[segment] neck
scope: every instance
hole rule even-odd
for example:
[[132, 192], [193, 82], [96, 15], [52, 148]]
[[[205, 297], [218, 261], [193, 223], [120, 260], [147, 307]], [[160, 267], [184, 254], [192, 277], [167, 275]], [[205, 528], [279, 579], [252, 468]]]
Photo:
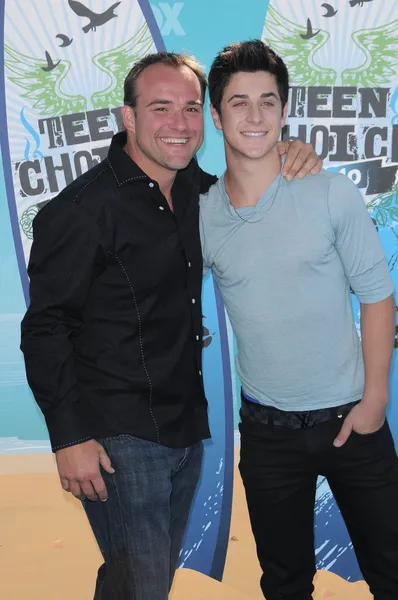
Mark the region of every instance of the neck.
[[127, 142], [124, 148], [125, 151], [130, 157], [150, 179], [157, 182], [162, 193], [165, 197], [172, 211], [173, 209], [171, 191], [173, 185], [177, 174], [177, 171], [170, 170], [149, 159], [137, 146], [133, 140], [128, 136]]
[[235, 154], [226, 147], [226, 158], [227, 168], [224, 179], [229, 198], [233, 206], [236, 208], [247, 206], [255, 206], [263, 195], [280, 173], [281, 169], [281, 158], [276, 146], [269, 151], [266, 156], [260, 159], [253, 159], [244, 157]]

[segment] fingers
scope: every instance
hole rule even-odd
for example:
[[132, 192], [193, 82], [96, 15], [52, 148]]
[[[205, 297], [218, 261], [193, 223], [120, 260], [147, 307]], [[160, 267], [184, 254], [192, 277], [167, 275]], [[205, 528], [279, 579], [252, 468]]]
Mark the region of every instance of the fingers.
[[61, 485], [64, 490], [64, 491], [69, 492], [70, 490], [70, 486], [68, 478], [60, 477]]
[[98, 496], [94, 487], [93, 482], [93, 478], [92, 480], [88, 480], [83, 482], [80, 482], [80, 486], [83, 494], [88, 500], [94, 501], [98, 500]]
[[334, 446], [338, 448], [344, 445], [348, 439], [351, 433], [353, 428], [353, 424], [349, 418], [346, 418], [340, 431], [338, 435], [335, 439], [333, 443]]
[[91, 440], [83, 444], [79, 444], [59, 451], [56, 455], [58, 469], [62, 487], [66, 491], [72, 493], [75, 497], [81, 500], [86, 498], [92, 501], [100, 500], [107, 501], [107, 490], [100, 469], [101, 466], [107, 473], [113, 474], [115, 472], [113, 468], [109, 457], [101, 444], [94, 440]]
[[[283, 171], [288, 181], [292, 180], [296, 176], [301, 178], [310, 171], [306, 169], [306, 164], [308, 160], [314, 153], [311, 145], [303, 144], [297, 140], [291, 143], [291, 145], [288, 151], [285, 162]], [[311, 166], [314, 166], [313, 161]]]
[[316, 174], [322, 169], [323, 163], [316, 154], [311, 144], [305, 144], [299, 140], [293, 140], [295, 141], [285, 143], [284, 147], [280, 144], [279, 151], [283, 155], [283, 148], [287, 148], [287, 153], [283, 169], [283, 174], [289, 182], [296, 176], [300, 179], [309, 174]]
[[76, 499], [83, 500], [85, 499], [85, 494], [84, 494], [78, 481], [74, 480], [70, 481], [69, 482], [69, 490]]
[[112, 466], [111, 461], [109, 457], [102, 446], [101, 445], [99, 452], [99, 460], [100, 464], [105, 471], [111, 474], [115, 473], [115, 471]]
[[314, 151], [308, 157], [306, 161], [299, 170], [297, 176], [300, 180], [301, 179], [310, 173], [313, 175], [318, 173], [322, 169], [323, 163], [321, 159], [317, 155]]
[[300, 170], [297, 177], [301, 178], [309, 174], [314, 175], [318, 173], [322, 170], [323, 166], [323, 162], [321, 158], [320, 159], [314, 150], [308, 157], [302, 168]]
[[100, 474], [97, 476], [89, 480], [67, 480], [65, 479], [61, 480], [62, 487], [65, 491], [69, 492], [79, 500], [83, 500], [86, 498], [92, 501], [95, 501], [99, 499], [103, 502], [107, 500], [107, 493], [105, 483]]
[[280, 155], [283, 155], [287, 153], [290, 143], [289, 141], [285, 142], [286, 141], [281, 141], [277, 142], [277, 148]]
[[288, 181], [292, 180], [298, 171], [302, 163], [301, 162], [297, 168], [297, 164], [295, 169], [292, 168], [297, 159], [300, 151], [300, 148], [303, 144], [297, 140], [290, 142], [285, 142], [286, 158], [283, 167], [282, 173]]
[[98, 477], [92, 480], [91, 483], [95, 493], [96, 497], [95, 499], [99, 498], [103, 503], [107, 500], [108, 496], [104, 480], [101, 476], [98, 476]]

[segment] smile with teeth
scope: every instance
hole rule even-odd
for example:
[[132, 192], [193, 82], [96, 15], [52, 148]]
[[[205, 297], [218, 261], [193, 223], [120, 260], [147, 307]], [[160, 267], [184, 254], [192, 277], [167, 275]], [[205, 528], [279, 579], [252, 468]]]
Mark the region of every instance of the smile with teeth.
[[184, 145], [188, 143], [189, 139], [190, 138], [173, 138], [169, 137], [171, 138], [160, 138], [162, 141], [168, 144]]
[[243, 134], [243, 135], [251, 137], [258, 137], [266, 135], [266, 132], [264, 131], [260, 131], [256, 132], [252, 131], [245, 131], [241, 133]]

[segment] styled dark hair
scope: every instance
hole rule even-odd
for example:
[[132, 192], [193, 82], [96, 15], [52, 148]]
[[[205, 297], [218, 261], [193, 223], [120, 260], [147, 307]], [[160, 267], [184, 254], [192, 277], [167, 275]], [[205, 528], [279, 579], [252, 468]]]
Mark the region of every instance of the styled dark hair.
[[289, 86], [289, 77], [287, 68], [281, 57], [276, 54], [272, 49], [260, 40], [252, 40], [241, 42], [233, 43], [225, 47], [216, 57], [213, 62], [208, 77], [209, 93], [211, 103], [219, 115], [222, 97], [225, 89], [233, 75], [239, 72], [253, 72], [264, 71], [269, 73], [274, 76], [283, 108], [288, 100]]
[[204, 71], [200, 64], [195, 57], [183, 54], [179, 54], [170, 52], [159, 52], [146, 55], [144, 58], [136, 62], [126, 77], [124, 83], [124, 104], [135, 108], [137, 97], [136, 86], [139, 75], [148, 67], [155, 64], [161, 64], [172, 67], [176, 69], [186, 66], [194, 72], [198, 79], [201, 87], [202, 95], [202, 100], [204, 101], [207, 85], [206, 76]]

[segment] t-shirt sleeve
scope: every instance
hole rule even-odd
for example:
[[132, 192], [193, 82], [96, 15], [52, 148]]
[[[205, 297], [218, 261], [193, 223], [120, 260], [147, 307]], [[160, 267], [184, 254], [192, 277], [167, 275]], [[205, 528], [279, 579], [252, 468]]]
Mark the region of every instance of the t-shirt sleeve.
[[342, 262], [349, 284], [361, 303], [376, 303], [392, 295], [394, 287], [384, 252], [377, 231], [365, 205], [363, 198], [356, 186], [349, 178], [341, 174], [331, 178], [328, 197], [329, 211], [335, 238], [335, 246]]
[[203, 212], [201, 209], [202, 199], [200, 199], [199, 221], [200, 229], [200, 235], [202, 251], [203, 265], [203, 279], [211, 269], [210, 259], [208, 255], [208, 247], [206, 247], [205, 231], [204, 218]]

